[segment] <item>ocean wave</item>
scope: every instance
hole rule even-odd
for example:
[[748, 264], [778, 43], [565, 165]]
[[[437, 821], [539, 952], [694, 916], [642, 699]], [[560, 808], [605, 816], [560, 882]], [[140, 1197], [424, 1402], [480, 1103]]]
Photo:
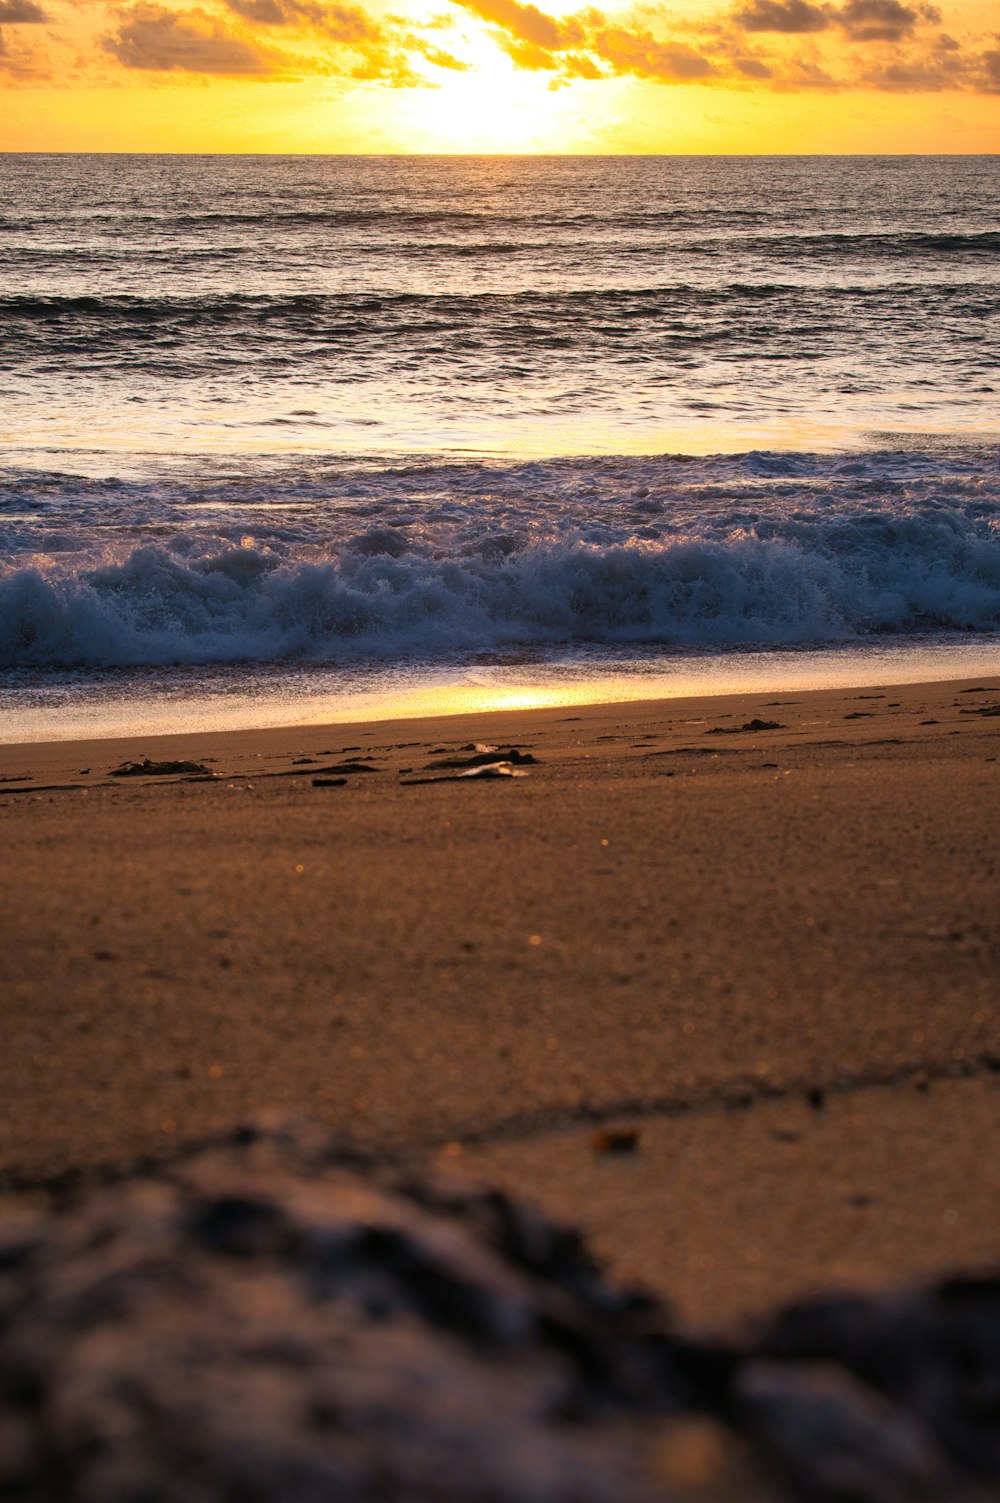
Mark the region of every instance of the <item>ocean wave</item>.
[[912, 632], [991, 632], [1000, 629], [1000, 532], [944, 511], [897, 517], [879, 511], [824, 520], [792, 516], [719, 540], [686, 537], [599, 545], [579, 538], [530, 544], [516, 534], [498, 534], [449, 550], [412, 542], [397, 529], [376, 526], [357, 533], [326, 558], [258, 546], [197, 548], [189, 537], [141, 545], [120, 557], [62, 568], [53, 560], [10, 569], [0, 577], [0, 665], [7, 667], [100, 667], [290, 660], [337, 663], [557, 644], [774, 645], [810, 644]]
[[[419, 209], [395, 199], [387, 205], [367, 208], [337, 205], [292, 208], [282, 203], [248, 209], [223, 209], [192, 212], [132, 210], [124, 219], [128, 231], [169, 235], [223, 229], [248, 230], [317, 229], [337, 231], [354, 228], [397, 234], [401, 229], [466, 231], [485, 225], [520, 228], [607, 227], [607, 215], [582, 209], [575, 203], [555, 212], [550, 205], [517, 213], [507, 202], [501, 207], [492, 202], [471, 210], [432, 204]], [[637, 209], [624, 205], [614, 218], [619, 229], [651, 227], [677, 229], [769, 224], [775, 216], [773, 210], [701, 205], [695, 210], [672, 208]], [[0, 217], [0, 230], [21, 233], [54, 228], [65, 229], [66, 216], [36, 212], [29, 217]], [[124, 223], [121, 207], [110, 210], [90, 210], [83, 222], [100, 230], [110, 226], [120, 235]]]
[[[186, 212], [168, 209], [90, 210], [79, 223], [99, 235], [113, 229], [116, 241], [136, 235], [145, 243], [202, 245], [203, 234], [263, 232], [278, 236], [312, 230], [340, 234], [354, 230], [379, 237], [376, 244], [364, 242], [367, 254], [404, 239], [420, 243], [427, 234], [435, 237], [434, 249], [461, 248], [470, 234], [482, 239], [484, 228], [492, 239], [534, 247], [538, 232], [554, 232], [561, 243], [564, 233], [598, 229], [602, 242], [619, 239], [631, 245], [633, 232], [659, 232], [665, 245], [679, 239], [695, 248], [715, 245], [730, 249], [736, 236], [743, 248], [765, 253], [770, 250], [901, 258], [924, 255], [995, 255], [1000, 247], [1000, 232], [992, 228], [961, 226], [917, 229], [900, 222], [875, 230], [855, 224], [832, 229], [822, 215], [804, 216], [793, 229], [777, 208], [714, 207], [702, 201], [696, 208], [652, 206], [642, 209], [627, 201], [616, 203], [611, 224], [606, 209], [587, 210], [573, 198], [557, 208], [550, 202], [519, 211], [506, 202], [487, 201], [475, 208], [459, 208], [445, 202], [414, 207], [395, 198], [383, 206], [325, 204], [305, 206], [278, 201], [260, 206]], [[43, 231], [66, 230], [66, 215], [36, 212], [25, 217], [0, 216], [0, 230], [31, 239]], [[714, 238], [701, 243], [706, 231]]]
[[[62, 320], [119, 320], [131, 324], [204, 319], [214, 323], [243, 323], [250, 319], [291, 320], [306, 318], [319, 321], [357, 314], [393, 314], [410, 310], [455, 310], [465, 322], [478, 314], [483, 320], [496, 310], [524, 308], [555, 316], [564, 311], [613, 309], [656, 317], [676, 306], [717, 310], [737, 309], [743, 301], [786, 303], [790, 299], [831, 305], [844, 296], [877, 305], [887, 293], [920, 301], [931, 293], [947, 299], [952, 285], [945, 279], [939, 283], [811, 286], [779, 281], [732, 282], [704, 287], [680, 280], [646, 287], [545, 289], [520, 288], [512, 291], [428, 292], [417, 291], [248, 293], [204, 291], [193, 295], [147, 296], [125, 293], [94, 295], [0, 294], [0, 317], [5, 325], [13, 320], [56, 323]], [[1000, 295], [989, 285], [972, 284], [955, 287], [955, 300], [964, 307], [969, 297], [981, 296], [996, 311]]]
[[[696, 307], [725, 308], [745, 300], [782, 301], [792, 298], [834, 301], [840, 293], [876, 303], [885, 296], [886, 286], [847, 285], [818, 288], [783, 282], [734, 282], [704, 288], [683, 281], [647, 287], [543, 289], [467, 293], [403, 291], [265, 294], [204, 292], [177, 297], [122, 294], [67, 296], [0, 295], [0, 316], [48, 320], [77, 315], [138, 321], [203, 317], [223, 321], [262, 317], [280, 319], [304, 315], [319, 317], [346, 312], [387, 312], [417, 308], [456, 308], [467, 319], [479, 308], [536, 307], [547, 312], [579, 308], [637, 308], [654, 317], [678, 302]], [[948, 281], [937, 284], [892, 284], [893, 294], [920, 297], [929, 292], [948, 293]], [[971, 288], [963, 286], [956, 290], [962, 299], [968, 297]], [[995, 298], [992, 287], [972, 288]]]
[[625, 358], [670, 371], [675, 357], [744, 359], [749, 353], [764, 360], [844, 359], [844, 351], [863, 349], [868, 363], [890, 349], [897, 360], [924, 360], [929, 345], [941, 352], [932, 380], [958, 348], [967, 373], [993, 368], [1000, 294], [992, 287], [956, 284], [883, 286], [803, 287], [776, 282], [705, 288], [685, 284], [633, 289], [451, 293], [238, 294], [185, 296], [0, 296], [0, 349], [5, 359], [49, 376], [56, 360], [93, 378], [136, 368], [169, 379], [222, 373], [257, 361], [257, 370], [291, 369], [318, 379], [401, 369], [409, 373], [412, 359], [446, 360], [474, 380], [496, 380], [498, 359], [514, 358], [535, 374], [547, 372], [554, 350], [563, 364]]
[[[820, 255], [862, 260], [870, 258], [906, 261], [924, 256], [960, 259], [964, 257], [995, 259], [1000, 249], [1000, 231], [949, 232], [917, 232], [896, 230], [886, 233], [856, 232], [800, 232], [793, 235], [750, 236], [743, 239], [742, 248], [761, 255], [775, 254], [811, 260]], [[716, 242], [717, 248], [731, 254], [732, 245], [729, 238]]]

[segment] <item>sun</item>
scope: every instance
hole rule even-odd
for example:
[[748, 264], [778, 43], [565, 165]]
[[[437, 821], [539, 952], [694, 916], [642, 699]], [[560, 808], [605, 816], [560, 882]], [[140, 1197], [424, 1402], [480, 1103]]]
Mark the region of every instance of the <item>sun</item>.
[[471, 37], [455, 52], [468, 66], [469, 72], [453, 73], [434, 68], [433, 87], [413, 92], [400, 106], [401, 124], [404, 119], [413, 150], [476, 153], [556, 152], [566, 149], [580, 134], [579, 84], [552, 88], [553, 74], [546, 72], [529, 72], [519, 68], [486, 38]]

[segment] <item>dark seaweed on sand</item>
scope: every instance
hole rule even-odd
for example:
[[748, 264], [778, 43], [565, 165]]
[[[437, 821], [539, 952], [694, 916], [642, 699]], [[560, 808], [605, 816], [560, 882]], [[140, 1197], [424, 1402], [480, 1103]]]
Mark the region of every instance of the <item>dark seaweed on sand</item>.
[[215, 776], [208, 767], [198, 762], [181, 760], [155, 762], [149, 759], [143, 759], [135, 762], [126, 761], [116, 768], [109, 771], [109, 776], [118, 777], [193, 775], [210, 777]]

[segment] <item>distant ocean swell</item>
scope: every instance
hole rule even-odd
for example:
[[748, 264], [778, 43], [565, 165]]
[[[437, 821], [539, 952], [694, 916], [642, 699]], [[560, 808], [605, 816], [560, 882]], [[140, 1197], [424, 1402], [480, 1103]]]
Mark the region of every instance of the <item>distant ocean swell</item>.
[[[456, 238], [433, 245], [436, 251], [460, 250], [465, 242], [459, 237], [487, 232], [488, 241], [523, 243], [526, 249], [539, 249], [538, 232], [591, 229], [599, 232], [599, 243], [606, 244], [609, 231], [607, 215], [564, 208], [562, 212], [517, 214], [506, 211], [417, 210], [394, 206], [391, 210], [335, 208], [298, 210], [222, 211], [198, 214], [132, 214], [129, 229], [150, 234], [193, 234], [230, 229], [239, 232], [267, 230], [272, 234], [298, 230], [341, 231], [356, 229], [375, 232], [382, 242], [366, 243], [366, 254], [391, 253], [407, 235], [448, 235]], [[737, 224], [745, 231], [741, 249], [761, 255], [794, 253], [907, 258], [917, 255], [994, 256], [1000, 248], [1000, 231], [908, 231], [896, 227], [889, 233], [814, 230], [787, 234], [776, 227], [778, 216], [765, 211], [715, 210], [702, 205], [697, 211], [619, 208], [614, 215], [614, 233], [649, 230], [692, 237], [679, 243], [698, 249], [724, 248], [719, 242], [704, 238], [706, 231], [729, 231]], [[36, 215], [29, 224], [22, 218], [0, 218], [0, 231], [28, 236], [49, 229], [66, 230], [63, 216]], [[117, 232], [121, 226], [121, 215], [92, 213], [87, 218], [88, 228]], [[658, 242], [661, 250], [674, 249], [670, 239]]]
[[393, 372], [411, 375], [413, 359], [444, 354], [473, 379], [495, 380], [497, 357], [527, 362], [523, 375], [546, 376], [552, 354], [573, 364], [628, 360], [657, 380], [690, 379], [690, 368], [676, 361], [755, 358], [801, 364], [806, 353], [849, 370], [869, 362], [920, 361], [929, 327], [951, 329], [950, 361], [927, 378], [939, 384], [945, 369], [959, 386], [995, 372], [1000, 324], [1000, 296], [988, 286], [920, 284], [894, 286], [889, 300], [884, 285], [817, 289], [767, 282], [702, 288], [686, 285], [600, 291], [481, 293], [476, 296], [397, 294], [200, 295], [192, 297], [0, 297], [0, 355], [15, 368], [48, 373], [56, 362], [87, 375], [142, 372], [164, 378], [227, 374], [254, 355], [256, 377], [284, 370], [319, 381]]
[[780, 537], [736, 536], [726, 541], [686, 538], [599, 546], [579, 539], [528, 544], [503, 533], [450, 552], [410, 542], [399, 530], [378, 527], [358, 534], [327, 557], [259, 546], [195, 546], [189, 537], [142, 544], [118, 559], [61, 569], [53, 560], [0, 575], [0, 665], [7, 667], [99, 667], [296, 660], [330, 663], [440, 656], [558, 644], [785, 645], [846, 641], [877, 633], [996, 631], [1000, 625], [1000, 531], [948, 514], [903, 517], [865, 514], [788, 529]]
[[[9, 338], [10, 324], [50, 326], [55, 331], [77, 320], [131, 324], [176, 321], [180, 327], [204, 317], [214, 324], [244, 324], [248, 319], [307, 320], [318, 325], [353, 312], [406, 317], [411, 311], [437, 313], [452, 310], [479, 323], [520, 306], [553, 314], [622, 309], [655, 319], [675, 305], [710, 309], [736, 307], [743, 301], [772, 302], [795, 297], [829, 306], [844, 297], [875, 303], [885, 298], [885, 286], [846, 285], [826, 288], [804, 287], [778, 282], [729, 282], [710, 287], [699, 287], [680, 281], [655, 286], [600, 290], [580, 288], [557, 292], [532, 289], [436, 295], [416, 292], [249, 294], [234, 293], [160, 297], [134, 295], [74, 296], [0, 295], [0, 315]], [[941, 282], [893, 285], [894, 294], [919, 300], [931, 294], [966, 310], [971, 299], [973, 311], [1000, 312], [997, 288]], [[511, 254], [512, 246], [470, 248], [485, 253]]]

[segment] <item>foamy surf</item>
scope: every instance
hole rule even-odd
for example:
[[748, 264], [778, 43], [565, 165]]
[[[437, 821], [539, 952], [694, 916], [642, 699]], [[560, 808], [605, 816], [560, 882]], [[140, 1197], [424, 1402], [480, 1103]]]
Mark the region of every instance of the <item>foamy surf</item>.
[[751, 454], [703, 459], [553, 461], [521, 465], [331, 466], [305, 477], [265, 466], [256, 477], [167, 480], [104, 487], [66, 477], [24, 477], [6, 487], [8, 559], [0, 576], [0, 664], [8, 668], [91, 668], [293, 662], [332, 665], [454, 659], [464, 654], [579, 647], [743, 648], [808, 646], [894, 636], [994, 632], [1000, 624], [1000, 480], [991, 451], [965, 447], [954, 453]]

